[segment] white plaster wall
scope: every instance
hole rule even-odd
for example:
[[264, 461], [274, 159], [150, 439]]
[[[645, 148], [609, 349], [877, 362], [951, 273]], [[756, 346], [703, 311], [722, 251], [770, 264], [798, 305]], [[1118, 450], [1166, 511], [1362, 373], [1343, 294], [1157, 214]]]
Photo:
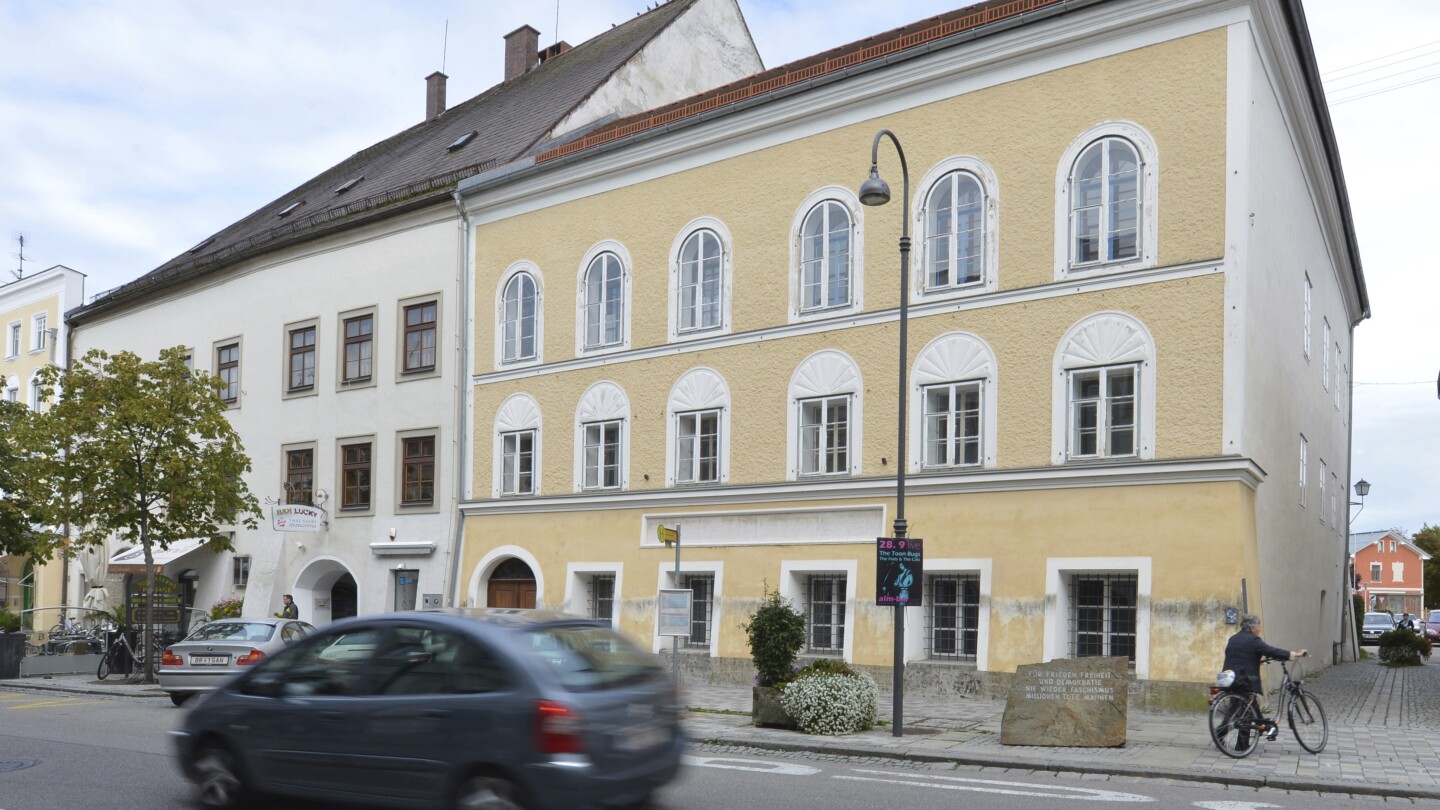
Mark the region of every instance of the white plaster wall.
[[700, 0], [649, 43], [553, 130], [550, 136], [557, 137], [611, 115], [624, 116], [650, 109], [715, 88], [761, 71], [764, 67], [735, 0]]
[[[1333, 378], [1322, 387], [1323, 322], [1328, 316], [1332, 329], [1331, 342], [1339, 341], [1348, 366], [1350, 317], [1343, 302], [1340, 274], [1349, 272], [1330, 251], [1320, 213], [1323, 203], [1314, 177], [1307, 175], [1297, 141], [1300, 125], [1283, 111], [1273, 75], [1254, 44], [1247, 25], [1232, 27], [1232, 67], [1247, 73], [1248, 81], [1232, 82], [1232, 89], [1244, 94], [1241, 120], [1231, 120], [1246, 140], [1244, 161], [1232, 161], [1233, 200], [1227, 243], [1232, 246], [1229, 303], [1237, 308], [1226, 313], [1243, 354], [1243, 394], [1239, 452], [1256, 460], [1268, 475], [1257, 491], [1256, 519], [1264, 599], [1250, 601], [1251, 611], [1263, 611], [1268, 641], [1290, 649], [1307, 647], [1328, 661], [1331, 642], [1338, 638], [1340, 591], [1349, 513], [1345, 488], [1348, 475], [1349, 428], [1333, 401]], [[1303, 345], [1303, 285], [1307, 271], [1314, 286], [1311, 301], [1311, 351], [1307, 360]], [[1300, 506], [1299, 437], [1303, 433], [1308, 441], [1307, 507]], [[1329, 515], [1329, 472], [1335, 472], [1341, 489], [1336, 496], [1338, 520]], [[1318, 482], [1320, 459], [1327, 463], [1325, 500], [1322, 504]]]
[[[252, 556], [250, 585], [244, 589], [246, 615], [269, 615], [279, 609], [281, 593], [296, 591], [297, 579], [312, 560], [337, 560], [356, 577], [360, 614], [390, 610], [393, 600], [391, 571], [398, 566], [419, 569], [419, 593], [445, 593], [455, 517], [456, 399], [461, 229], [453, 208], [438, 207], [263, 257], [126, 311], [82, 325], [75, 334], [75, 356], [97, 346], [108, 351], [131, 350], [150, 360], [163, 348], [183, 344], [193, 349], [195, 369], [214, 372], [214, 342], [239, 337], [242, 341], [240, 406], [228, 412], [253, 465], [245, 481], [266, 514], [257, 530], [235, 529], [235, 554]], [[329, 527], [317, 533], [279, 533], [272, 530], [265, 497], [282, 497], [284, 444], [315, 442], [315, 486], [328, 492]], [[398, 370], [399, 301], [435, 292], [441, 296], [437, 356], [441, 376], [400, 382]], [[397, 509], [398, 431], [438, 427], [435, 510], [401, 515]], [[373, 387], [337, 391], [341, 313], [375, 306]], [[344, 517], [339, 512], [338, 439], [373, 435], [372, 516]], [[316, 396], [282, 397], [287, 324], [318, 318]], [[192, 562], [203, 575], [197, 589], [201, 608], [232, 592], [230, 554], [219, 560]], [[370, 549], [371, 542], [388, 542], [393, 527], [398, 541], [434, 541], [436, 550], [428, 556], [376, 556]], [[304, 619], [316, 618], [313, 604], [297, 595]]]

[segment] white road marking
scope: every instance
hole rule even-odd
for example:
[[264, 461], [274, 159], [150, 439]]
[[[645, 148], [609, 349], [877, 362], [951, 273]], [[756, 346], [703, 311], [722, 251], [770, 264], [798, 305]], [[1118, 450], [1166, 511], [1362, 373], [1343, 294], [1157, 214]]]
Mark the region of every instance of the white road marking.
[[1258, 808], [1277, 808], [1282, 806], [1264, 803], [1237, 801], [1204, 801], [1194, 803], [1194, 806], [1208, 810], [1254, 810]]
[[790, 763], [769, 762], [761, 760], [713, 757], [703, 757], [686, 755], [682, 759], [684, 764], [693, 766], [756, 772], [792, 776], [808, 776], [821, 772], [816, 768]]
[[1064, 786], [920, 774], [906, 774], [855, 768], [854, 773], [875, 774], [891, 778], [866, 777], [835, 775], [836, 779], [904, 784], [927, 788], [1027, 796], [1084, 801], [1101, 801], [1115, 803], [1155, 802], [1154, 798], [1137, 794]]

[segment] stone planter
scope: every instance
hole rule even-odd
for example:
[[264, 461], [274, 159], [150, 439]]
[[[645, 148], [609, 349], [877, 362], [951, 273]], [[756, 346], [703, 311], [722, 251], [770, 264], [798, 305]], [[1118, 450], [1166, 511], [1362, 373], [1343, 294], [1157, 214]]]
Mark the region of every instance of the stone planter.
[[0, 679], [14, 679], [20, 677], [20, 666], [21, 660], [24, 656], [25, 638], [24, 632], [6, 633], [0, 632]]
[[798, 724], [782, 707], [780, 698], [782, 689], [777, 688], [755, 686], [752, 692], [752, 724], [756, 726], [790, 729], [798, 729]]

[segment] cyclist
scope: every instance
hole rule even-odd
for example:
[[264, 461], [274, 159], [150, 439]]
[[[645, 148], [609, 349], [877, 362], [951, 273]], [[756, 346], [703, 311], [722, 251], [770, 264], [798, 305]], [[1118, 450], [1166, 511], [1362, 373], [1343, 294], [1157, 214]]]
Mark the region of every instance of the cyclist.
[[[1292, 658], [1306, 657], [1309, 651], [1304, 649], [1290, 651], [1270, 646], [1263, 641], [1260, 634], [1262, 623], [1258, 616], [1246, 613], [1241, 620], [1241, 629], [1227, 640], [1223, 669], [1233, 671], [1236, 677], [1231, 691], [1241, 695], [1264, 694], [1261, 684], [1260, 665], [1262, 657], [1288, 661]], [[1265, 729], [1266, 740], [1274, 740], [1278, 737], [1279, 725], [1264, 718], [1261, 701], [1255, 700], [1254, 705], [1260, 727]], [[1241, 731], [1239, 745], [1243, 749], [1249, 745], [1249, 731]], [[1233, 717], [1227, 717], [1223, 720], [1228, 726]]]

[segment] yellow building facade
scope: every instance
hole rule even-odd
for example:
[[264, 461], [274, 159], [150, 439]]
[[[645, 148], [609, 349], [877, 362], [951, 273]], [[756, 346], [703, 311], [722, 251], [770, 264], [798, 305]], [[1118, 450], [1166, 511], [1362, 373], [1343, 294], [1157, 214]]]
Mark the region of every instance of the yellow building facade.
[[[1273, 479], [1292, 443], [1244, 442], [1252, 415], [1291, 403], [1255, 403], [1245, 394], [1246, 320], [1272, 321], [1246, 275], [1278, 271], [1246, 265], [1236, 232], [1249, 160], [1259, 160], [1236, 101], [1261, 87], [1267, 4], [1239, 11], [1196, 2], [1197, 14], [1179, 22], [1141, 3], [1133, 16], [1064, 12], [1001, 30], [966, 24], [962, 11], [942, 18], [926, 52], [788, 93], [764, 94], [674, 131], [639, 131], [496, 177], [481, 176], [460, 185], [471, 227], [474, 372], [468, 417], [472, 462], [457, 593], [469, 605], [511, 605], [529, 571], [536, 604], [602, 617], [661, 651], [655, 596], [660, 588], [692, 588], [692, 638], [682, 641], [687, 678], [749, 679], [745, 622], [767, 590], [778, 590], [807, 616], [806, 655], [835, 656], [877, 671], [892, 665], [894, 608], [876, 605], [876, 538], [890, 535], [896, 507], [902, 170], [891, 142], [880, 142], [878, 168], [895, 196], [888, 206], [867, 208], [857, 198], [878, 129], [890, 129], [903, 146], [909, 185], [906, 520], [924, 544], [923, 606], [907, 608], [905, 654], [916, 688], [985, 689], [1021, 664], [1080, 655], [1126, 655], [1142, 683], [1181, 685], [1210, 679], [1231, 631], [1225, 610], [1262, 606], [1291, 646], [1322, 647], [1339, 633], [1338, 598], [1298, 601], [1269, 591], [1268, 555], [1329, 542], [1335, 517], [1292, 536], [1273, 527], [1294, 521], [1293, 491]], [[1354, 323], [1359, 268], [1323, 275], [1340, 323]], [[1307, 587], [1333, 595], [1341, 579], [1325, 557], [1293, 566]], [[1338, 416], [1323, 432], [1335, 469], [1348, 420]], [[681, 563], [657, 538], [659, 526], [681, 527]], [[982, 33], [968, 44], [949, 31]]]

